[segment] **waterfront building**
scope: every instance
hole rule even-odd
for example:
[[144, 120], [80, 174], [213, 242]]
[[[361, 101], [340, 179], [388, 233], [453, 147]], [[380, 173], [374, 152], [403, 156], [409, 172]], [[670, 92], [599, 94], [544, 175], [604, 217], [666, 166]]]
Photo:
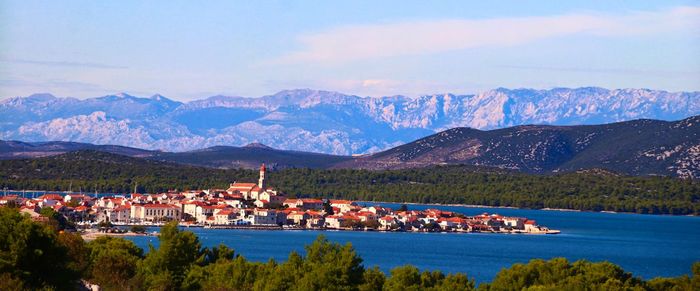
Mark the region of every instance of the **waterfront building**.
[[148, 204], [136, 204], [131, 206], [131, 220], [139, 222], [156, 222], [176, 220], [180, 221], [181, 215], [181, 208], [173, 205], [165, 204], [158, 204], [150, 203]]

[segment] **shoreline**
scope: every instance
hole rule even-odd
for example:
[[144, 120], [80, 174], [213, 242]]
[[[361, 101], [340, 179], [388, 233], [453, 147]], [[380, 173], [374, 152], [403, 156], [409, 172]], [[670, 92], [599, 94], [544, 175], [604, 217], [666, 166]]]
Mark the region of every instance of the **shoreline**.
[[141, 233], [125, 232], [127, 233], [116, 233], [102, 232], [96, 231], [98, 232], [88, 232], [82, 233], [80, 234], [84, 241], [91, 241], [103, 236], [118, 237], [125, 237], [146, 236], [157, 236], [157, 234]]
[[627, 212], [610, 211], [604, 210], [599, 211], [585, 210], [561, 208], [551, 208], [547, 207], [538, 209], [532, 208], [523, 208], [511, 206], [491, 206], [485, 205], [463, 204], [452, 204], [430, 203], [401, 202], [380, 201], [356, 201], [360, 203], [394, 204], [419, 205], [450, 206], [451, 207], [479, 208], [500, 209], [532, 210], [535, 211], [549, 211], [570, 212], [591, 213], [614, 214], [631, 214], [649, 216], [653, 216], [692, 217], [700, 217], [700, 215], [690, 214], [662, 214]]

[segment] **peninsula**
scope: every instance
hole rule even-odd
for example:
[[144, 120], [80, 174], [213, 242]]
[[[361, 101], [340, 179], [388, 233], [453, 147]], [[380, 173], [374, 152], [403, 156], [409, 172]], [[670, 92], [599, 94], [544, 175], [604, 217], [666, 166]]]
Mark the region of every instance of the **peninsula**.
[[410, 210], [404, 206], [399, 209], [393, 209], [377, 205], [363, 206], [354, 201], [348, 200], [301, 198], [291, 198], [267, 185], [266, 168], [264, 164], [260, 167], [258, 183], [233, 182], [228, 189], [208, 189], [146, 194], [133, 193], [124, 195], [94, 197], [83, 194], [47, 194], [31, 199], [15, 195], [0, 196], [0, 205], [12, 204], [20, 206], [21, 210], [40, 220], [40, 210], [49, 207], [79, 225], [93, 225], [98, 224], [159, 226], [171, 221], [178, 221], [179, 225], [212, 228], [281, 229], [375, 230], [380, 231], [519, 233], [542, 234], [555, 234], [560, 232], [537, 224], [534, 220], [523, 217], [510, 217], [485, 213], [474, 216], [436, 209]]

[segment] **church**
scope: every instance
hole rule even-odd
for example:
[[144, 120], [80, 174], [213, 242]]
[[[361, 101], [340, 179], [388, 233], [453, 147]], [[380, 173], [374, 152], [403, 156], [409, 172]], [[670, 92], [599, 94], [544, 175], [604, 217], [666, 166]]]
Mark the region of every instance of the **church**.
[[285, 198], [283, 194], [279, 193], [272, 188], [267, 186], [266, 179], [266, 168], [264, 162], [260, 167], [258, 183], [243, 183], [237, 182], [231, 183], [229, 188], [227, 189], [227, 193], [232, 194], [240, 194], [245, 200], [253, 202], [257, 207], [264, 207], [280, 205], [284, 202]]

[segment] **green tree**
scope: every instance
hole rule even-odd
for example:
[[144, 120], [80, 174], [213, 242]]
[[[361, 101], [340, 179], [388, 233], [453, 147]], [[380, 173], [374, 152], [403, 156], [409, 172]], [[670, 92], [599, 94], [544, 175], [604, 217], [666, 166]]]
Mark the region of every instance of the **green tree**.
[[385, 274], [376, 266], [365, 270], [363, 276], [363, 283], [358, 287], [360, 291], [379, 291], [383, 290], [383, 285], [385, 284], [386, 278]]
[[159, 239], [160, 245], [158, 249], [151, 246], [148, 253], [145, 258], [139, 266], [138, 273], [140, 277], [139, 281], [143, 283], [145, 288], [157, 290], [173, 288], [179, 288], [190, 268], [193, 265], [199, 260], [203, 260], [203, 252], [198, 237], [191, 232], [187, 231], [180, 231], [177, 226], [177, 222], [174, 221], [162, 227]]
[[104, 236], [91, 241], [86, 244], [91, 262], [87, 276], [90, 282], [100, 285], [104, 290], [127, 290], [134, 284], [133, 280], [139, 263], [143, 256], [143, 250], [139, 248], [131, 241], [120, 238]]
[[0, 206], [0, 274], [12, 280], [20, 280], [27, 289], [39, 289], [47, 287], [63, 290], [72, 290], [80, 277], [79, 264], [73, 264], [68, 248], [58, 240], [56, 231], [48, 225], [34, 222], [27, 216], [22, 215], [15, 209]]
[[618, 289], [644, 288], [644, 282], [640, 279], [634, 277], [617, 266], [608, 262], [593, 263], [583, 260], [577, 261], [572, 264], [563, 258], [556, 258], [548, 261], [538, 259], [532, 260], [527, 264], [516, 264], [507, 269], [502, 270], [490, 284], [481, 284], [480, 289], [487, 290], [520, 290], [528, 288], [541, 288], [575, 290], [610, 290], [607, 288]]
[[332, 206], [331, 205], [329, 200], [324, 200], [323, 206], [324, 210], [324, 212], [328, 215], [333, 215], [335, 214]]
[[363, 282], [363, 276], [364, 268], [362, 265], [362, 259], [358, 256], [350, 243], [342, 246], [340, 244], [329, 242], [324, 236], [320, 235], [312, 244], [305, 247], [306, 253], [303, 264], [304, 275], [297, 281], [298, 285], [301, 290], [319, 290], [333, 286], [339, 290], [349, 290]]
[[146, 232], [146, 228], [144, 226], [138, 225], [134, 225], [130, 227], [130, 231], [134, 233], [144, 233]]
[[419, 271], [416, 267], [409, 265], [397, 267], [390, 271], [390, 277], [386, 281], [384, 286], [385, 290], [391, 291], [406, 290], [420, 290], [421, 282], [421, 275]]

